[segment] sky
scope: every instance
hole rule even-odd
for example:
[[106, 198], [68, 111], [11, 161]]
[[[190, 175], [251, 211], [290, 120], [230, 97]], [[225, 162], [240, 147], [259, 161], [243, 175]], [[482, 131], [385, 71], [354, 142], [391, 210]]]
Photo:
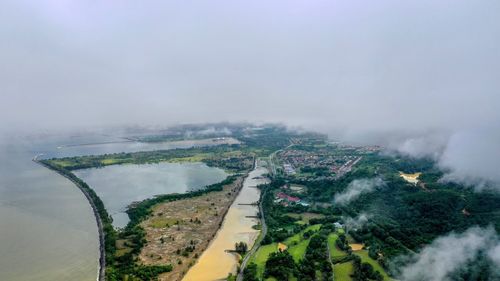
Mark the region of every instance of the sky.
[[412, 156], [434, 157], [442, 168], [449, 169], [446, 179], [468, 182], [478, 186], [485, 180], [500, 181], [500, 2], [495, 0], [474, 1], [454, 0], [430, 1], [332, 1], [283, 1], [220, 1], [131, 1], [49, 0], [45, 1], [3, 0], [0, 6], [0, 133], [6, 134], [18, 131], [28, 132], [130, 125], [168, 125], [187, 123], [228, 121], [277, 122], [318, 130], [338, 139], [382, 144]]

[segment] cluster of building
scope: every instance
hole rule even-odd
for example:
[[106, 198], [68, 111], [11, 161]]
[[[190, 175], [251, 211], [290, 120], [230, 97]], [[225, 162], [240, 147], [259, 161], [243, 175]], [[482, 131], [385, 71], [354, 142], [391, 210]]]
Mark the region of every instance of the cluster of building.
[[[360, 156], [347, 153], [336, 153], [330, 149], [301, 150], [297, 149], [289, 149], [280, 153], [279, 156], [283, 164], [283, 170], [286, 175], [296, 175], [300, 174], [301, 177], [305, 177], [308, 172], [316, 170], [319, 171], [323, 171], [322, 179], [328, 178], [332, 179], [336, 179], [351, 171], [352, 167], [361, 160]], [[318, 175], [314, 175], [314, 178], [318, 179]]]
[[294, 168], [291, 164], [287, 163], [285, 163], [284, 165], [283, 163], [283, 168], [286, 174], [289, 175], [295, 175], [296, 173], [296, 172]]
[[354, 158], [356, 159], [351, 159], [349, 160], [337, 169], [337, 167], [335, 170], [336, 178], [340, 178], [341, 177], [352, 170], [352, 167], [358, 163], [362, 158], [361, 156], [359, 157]]
[[339, 143], [339, 148], [343, 150], [351, 150], [356, 152], [357, 153], [370, 153], [379, 151], [383, 149], [383, 147], [377, 145], [365, 146], [358, 146], [354, 145], [342, 144]]
[[292, 204], [296, 204], [304, 206], [309, 206], [309, 204], [305, 202], [302, 201], [299, 197], [291, 196], [283, 192], [280, 192], [276, 193], [274, 202], [282, 205], [283, 206], [287, 207]]

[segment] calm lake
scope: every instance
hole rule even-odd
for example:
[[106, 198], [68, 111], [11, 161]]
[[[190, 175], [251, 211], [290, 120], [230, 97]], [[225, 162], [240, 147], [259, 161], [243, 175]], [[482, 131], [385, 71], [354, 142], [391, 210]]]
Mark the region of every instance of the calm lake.
[[[153, 144], [132, 142], [119, 143], [125, 139], [118, 137], [86, 134], [78, 136], [34, 136], [27, 138], [18, 138], [3, 139], [0, 144], [0, 280], [17, 281], [55, 281], [59, 280], [88, 281], [96, 280], [98, 269], [98, 235], [96, 223], [90, 205], [81, 191], [65, 178], [33, 162], [32, 158], [36, 155], [43, 153], [43, 157], [61, 157], [66, 156], [166, 149], [221, 144], [212, 140], [201, 140], [197, 141]], [[197, 181], [183, 181], [176, 178], [173, 182], [179, 182], [176, 186], [181, 193], [182, 188], [196, 187], [205, 183], [202, 178]], [[216, 181], [220, 171], [210, 170], [207, 182]], [[187, 174], [191, 168], [180, 168]], [[115, 141], [115, 144], [106, 143], [100, 144], [96, 143]], [[170, 188], [175, 185], [164, 184]], [[80, 145], [92, 143], [94, 145]]]
[[97, 194], [100, 197], [109, 213], [113, 219], [113, 226], [122, 228], [125, 227], [129, 220], [128, 216], [125, 212], [127, 206], [134, 201], [140, 201], [158, 195], [172, 193], [184, 193], [192, 190], [196, 190], [205, 186], [219, 182], [226, 178], [227, 174], [221, 169], [209, 167], [202, 163], [159, 163], [157, 164], [151, 164], [133, 165], [133, 164], [109, 166], [102, 168], [85, 169], [74, 171], [74, 174], [86, 182]]

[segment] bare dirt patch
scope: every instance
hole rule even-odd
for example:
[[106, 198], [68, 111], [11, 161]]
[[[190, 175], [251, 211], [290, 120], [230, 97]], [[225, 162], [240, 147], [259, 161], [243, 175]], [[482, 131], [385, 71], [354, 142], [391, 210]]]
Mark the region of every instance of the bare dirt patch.
[[147, 244], [143, 248], [139, 256], [139, 262], [148, 265], [161, 265], [172, 264], [174, 270], [159, 276], [159, 280], [181, 280], [189, 268], [207, 247], [219, 228], [227, 211], [241, 189], [244, 177], [237, 178], [232, 184], [223, 187], [223, 191], [217, 192], [211, 192], [201, 196], [159, 204], [153, 208], [153, 215], [141, 223], [146, 233]]
[[417, 172], [419, 173], [406, 174], [408, 173], [399, 172], [400, 176], [401, 177], [406, 181], [412, 184], [417, 185], [417, 184], [419, 181], [418, 177], [419, 178], [421, 174], [421, 173]]
[[286, 250], [287, 248], [287, 246], [286, 245], [282, 243], [278, 243], [277, 249], [282, 252]]
[[365, 244], [356, 243], [352, 243], [350, 244], [349, 244], [353, 252], [354, 251], [358, 251], [363, 249], [364, 245]]
[[308, 222], [312, 219], [319, 219], [324, 218], [324, 215], [315, 213], [304, 212], [306, 213], [287, 213], [287, 215], [294, 218], [299, 219], [304, 223], [310, 223]]

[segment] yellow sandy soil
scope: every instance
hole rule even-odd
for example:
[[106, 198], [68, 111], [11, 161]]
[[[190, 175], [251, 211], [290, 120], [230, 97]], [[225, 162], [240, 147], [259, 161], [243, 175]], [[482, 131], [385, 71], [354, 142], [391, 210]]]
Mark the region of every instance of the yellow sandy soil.
[[364, 245], [364, 244], [353, 243], [348, 245], [352, 246], [351, 247], [353, 251], [358, 251], [363, 249]]
[[280, 243], [279, 242], [277, 247], [280, 252], [281, 250], [281, 252], [286, 250], [287, 248], [288, 247], [284, 244]]
[[246, 179], [243, 188], [238, 196], [231, 206], [225, 218], [222, 226], [219, 230], [215, 238], [201, 256], [198, 261], [187, 273], [182, 281], [209, 281], [225, 279], [230, 273], [235, 274], [237, 268], [239, 257], [227, 251], [235, 249], [235, 243], [244, 241], [251, 249], [259, 232], [251, 227], [258, 223], [257, 219], [246, 217], [256, 215], [259, 207], [250, 205], [238, 205], [257, 201], [259, 197], [259, 190], [253, 187], [266, 181], [265, 180], [257, 178], [268, 171], [262, 168], [258, 168], [252, 171]]
[[418, 179], [421, 174], [422, 173], [405, 174], [407, 173], [399, 172], [400, 176], [405, 180], [410, 183], [414, 184], [415, 185], [417, 184], [419, 180]]
[[[201, 255], [208, 245], [210, 240], [215, 236], [223, 219], [223, 216], [235, 198], [237, 193], [243, 182], [243, 177], [240, 177], [232, 184], [225, 186], [222, 192], [211, 192], [201, 196], [170, 202], [162, 203], [153, 208], [153, 215], [148, 219], [140, 224], [146, 231], [146, 237], [147, 243], [142, 250], [139, 256], [140, 263], [151, 265], [156, 265], [173, 264], [173, 270], [159, 276], [159, 280], [172, 281], [177, 280], [181, 280], [183, 276], [188, 270], [190, 265], [194, 264], [197, 256]], [[189, 252], [187, 256], [177, 253], [177, 249], [182, 251], [186, 248], [194, 245], [195, 249], [193, 252]]]

